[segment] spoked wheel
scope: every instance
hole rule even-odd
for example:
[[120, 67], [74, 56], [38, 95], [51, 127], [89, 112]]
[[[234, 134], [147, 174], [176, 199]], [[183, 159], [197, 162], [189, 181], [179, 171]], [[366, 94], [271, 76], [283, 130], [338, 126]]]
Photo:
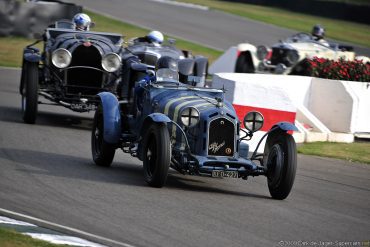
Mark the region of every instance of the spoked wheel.
[[94, 117], [92, 133], [91, 138], [91, 146], [93, 159], [96, 165], [108, 167], [111, 165], [115, 154], [115, 146], [104, 141], [104, 127], [103, 110], [102, 106], [99, 106], [95, 113]]
[[265, 149], [265, 158], [266, 156], [265, 164], [267, 168], [267, 176], [268, 186], [271, 196], [275, 199], [283, 200], [288, 196], [292, 188], [294, 181], [296, 172], [297, 160], [297, 156], [296, 145], [294, 140], [292, 136], [284, 132], [280, 132], [272, 134], [274, 135], [267, 141]]
[[39, 64], [25, 61], [22, 70], [21, 84], [22, 106], [23, 119], [25, 123], [34, 124], [36, 119], [38, 108], [38, 86], [39, 80], [38, 69], [38, 65]]
[[171, 153], [170, 138], [168, 130], [165, 124], [161, 123], [152, 123], [149, 128], [146, 132], [144, 140], [143, 149], [143, 156], [144, 176], [145, 180], [150, 186], [157, 187], [163, 187], [166, 181], [170, 164], [171, 157]]

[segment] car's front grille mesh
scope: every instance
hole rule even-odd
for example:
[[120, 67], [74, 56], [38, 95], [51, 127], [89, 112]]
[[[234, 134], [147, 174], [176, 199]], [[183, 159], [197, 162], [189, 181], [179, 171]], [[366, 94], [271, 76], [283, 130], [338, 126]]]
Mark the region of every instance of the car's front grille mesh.
[[233, 123], [229, 120], [225, 118], [216, 118], [210, 122], [209, 129], [208, 151], [208, 155], [217, 156], [233, 156], [235, 147], [235, 140], [234, 142], [235, 134], [235, 127]]
[[[102, 87], [103, 83], [103, 78], [104, 74], [101, 70], [101, 56], [99, 51], [93, 46], [86, 47], [82, 45], [74, 50], [72, 54], [72, 61], [70, 67], [73, 67], [67, 70], [67, 75], [66, 79], [67, 87], [67, 94], [91, 95], [95, 95], [99, 92]], [[99, 69], [99, 70], [92, 69], [94, 68]]]

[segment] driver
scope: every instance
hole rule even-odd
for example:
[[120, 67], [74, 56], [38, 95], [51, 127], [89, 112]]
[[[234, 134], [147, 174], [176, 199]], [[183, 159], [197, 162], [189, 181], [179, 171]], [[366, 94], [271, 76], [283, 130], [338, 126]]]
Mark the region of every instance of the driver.
[[91, 21], [90, 17], [86, 14], [82, 13], [78, 13], [73, 17], [72, 22], [73, 22], [75, 26], [75, 30], [82, 31], [89, 31], [90, 25], [91, 25]]
[[325, 29], [320, 25], [318, 24], [314, 26], [311, 33], [315, 41], [319, 42], [324, 45], [327, 46], [329, 46], [329, 43], [324, 39], [325, 33]]
[[162, 33], [154, 30], [154, 31], [149, 32], [146, 36], [137, 38], [133, 41], [136, 43], [137, 42], [142, 42], [154, 44], [155, 46], [159, 46], [163, 43], [164, 39], [164, 37]]
[[[138, 112], [141, 112], [143, 107], [143, 101], [144, 87], [152, 82], [156, 82], [156, 76], [152, 74], [148, 74], [138, 82], [134, 90], [134, 91], [136, 95], [136, 104]], [[171, 57], [167, 56], [163, 56], [158, 59], [155, 69], [157, 70], [162, 69], [169, 69], [177, 72], [178, 70], [178, 65], [177, 60]]]

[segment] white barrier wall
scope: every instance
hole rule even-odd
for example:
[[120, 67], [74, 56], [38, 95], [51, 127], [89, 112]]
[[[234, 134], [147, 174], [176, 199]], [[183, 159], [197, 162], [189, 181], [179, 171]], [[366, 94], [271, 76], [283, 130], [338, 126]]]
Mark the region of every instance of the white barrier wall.
[[220, 71], [226, 72], [230, 72], [231, 73], [235, 71], [235, 67], [238, 54], [238, 50], [237, 47], [233, 46], [234, 47], [231, 47], [213, 63], [209, 66], [208, 73], [210, 74], [214, 74]]
[[[285, 92], [292, 104], [299, 109], [307, 109], [310, 113], [305, 115], [312, 115], [318, 119], [313, 121], [322, 126], [320, 129], [328, 129], [327, 134], [331, 131], [343, 133], [370, 133], [370, 83], [331, 80], [300, 76], [275, 75], [267, 74], [218, 73], [214, 75], [213, 87], [220, 88], [224, 87], [229, 90], [226, 94], [226, 98], [232, 102], [240, 104], [241, 99], [246, 105], [253, 103], [254, 100], [259, 103], [263, 102], [265, 106], [274, 109], [274, 105], [280, 105], [285, 102], [276, 102], [276, 98], [272, 100], [260, 91], [269, 90], [273, 92], [278, 88]], [[262, 89], [253, 89], [249, 88], [248, 84], [252, 84], [254, 88], [260, 86]], [[284, 101], [288, 100], [284, 97]]]

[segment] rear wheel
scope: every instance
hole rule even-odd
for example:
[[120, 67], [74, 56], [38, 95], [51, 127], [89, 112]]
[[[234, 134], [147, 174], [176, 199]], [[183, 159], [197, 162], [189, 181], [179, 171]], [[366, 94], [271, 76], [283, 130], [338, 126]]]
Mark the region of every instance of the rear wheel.
[[296, 172], [297, 160], [297, 156], [296, 145], [294, 140], [292, 136], [284, 132], [280, 132], [274, 133], [268, 140], [266, 144], [265, 151], [265, 165], [267, 168], [267, 175], [268, 187], [272, 198], [282, 200], [286, 198], [289, 194], [292, 188], [294, 181]]
[[171, 156], [170, 136], [166, 125], [162, 123], [152, 123], [147, 130], [144, 138], [143, 149], [143, 156], [144, 176], [145, 180], [150, 186], [157, 187], [163, 187], [166, 181], [170, 164]]
[[21, 84], [22, 104], [22, 108], [23, 118], [24, 122], [30, 124], [34, 124], [36, 119], [38, 108], [38, 82], [39, 78], [38, 71], [38, 65], [39, 64], [25, 61], [22, 70]]
[[108, 167], [111, 165], [115, 154], [115, 146], [104, 141], [104, 126], [103, 109], [101, 105], [100, 105], [96, 111], [94, 116], [92, 133], [91, 138], [91, 146], [93, 159], [96, 165]]

